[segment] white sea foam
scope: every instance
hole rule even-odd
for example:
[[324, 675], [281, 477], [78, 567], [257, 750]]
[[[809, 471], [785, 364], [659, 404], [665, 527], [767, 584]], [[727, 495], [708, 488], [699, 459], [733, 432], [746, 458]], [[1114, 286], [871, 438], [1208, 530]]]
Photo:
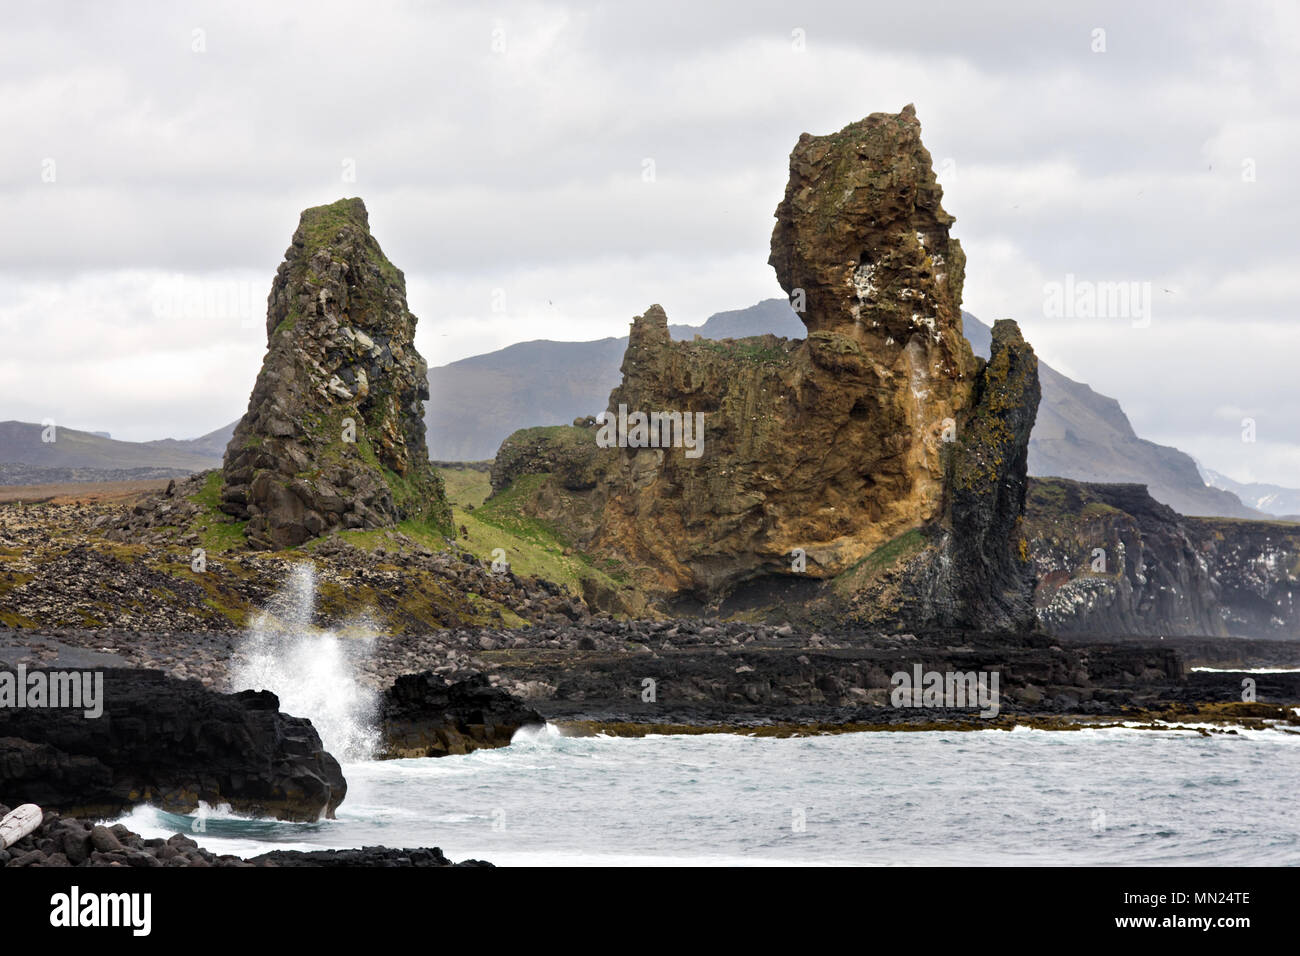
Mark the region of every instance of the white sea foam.
[[544, 747], [553, 745], [555, 741], [562, 739], [568, 736], [555, 724], [548, 722], [541, 725], [527, 725], [519, 727], [511, 737], [511, 746], [534, 747]]
[[295, 566], [286, 585], [253, 620], [243, 638], [230, 674], [231, 689], [270, 690], [278, 696], [282, 712], [311, 720], [327, 750], [339, 760], [371, 759], [379, 742], [375, 723], [378, 695], [357, 680], [355, 661], [372, 653], [375, 635], [363, 621], [342, 632], [314, 627], [317, 584], [315, 566], [307, 561]]

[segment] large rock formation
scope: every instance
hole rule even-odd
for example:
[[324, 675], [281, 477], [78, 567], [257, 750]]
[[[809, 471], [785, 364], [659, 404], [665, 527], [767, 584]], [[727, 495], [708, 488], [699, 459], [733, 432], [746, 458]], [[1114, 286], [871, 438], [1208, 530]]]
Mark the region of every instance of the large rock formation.
[[248, 522], [246, 532], [250, 545], [275, 548], [293, 546], [333, 528], [373, 528], [415, 518], [449, 530], [450, 518], [440, 479], [429, 464], [424, 436], [423, 401], [428, 398], [427, 365], [413, 345], [416, 320], [407, 307], [403, 273], [390, 263], [370, 233], [367, 211], [359, 198], [305, 210], [268, 296], [268, 349], [248, 406], [225, 452], [222, 510]]
[[1028, 446], [1040, 395], [1036, 357], [1012, 320], [999, 320], [993, 327], [990, 359], [977, 378], [973, 404], [962, 418], [962, 433], [953, 446], [948, 502], [936, 568], [947, 584], [933, 616], [938, 623], [971, 627], [1023, 628], [1033, 623], [1031, 596], [1035, 579], [1022, 524], [1028, 483], [1027, 468]]
[[933, 558], [922, 573], [926, 591], [886, 609], [935, 623], [1004, 626], [1032, 622], [1030, 568], [1014, 528], [1023, 508], [1025, 447], [1038, 399], [1036, 359], [1011, 322], [1000, 323], [996, 354], [986, 370], [962, 335], [960, 303], [965, 258], [951, 228], [912, 107], [897, 114], [874, 114], [829, 137], [802, 136], [791, 155], [788, 191], [778, 209], [770, 261], [809, 331], [805, 341], [765, 336], [739, 340], [672, 342], [663, 310], [656, 305], [634, 321], [622, 369], [623, 382], [610, 396], [609, 415], [668, 412], [704, 426], [696, 448], [642, 440], [629, 428], [624, 448], [597, 448], [601, 431], [579, 426], [519, 433], [504, 443], [492, 481], [499, 491], [525, 473], [552, 475], [534, 492], [533, 512], [554, 521], [577, 545], [622, 563], [641, 587], [660, 597], [685, 593], [712, 602], [750, 581], [777, 576], [831, 579], [857, 567], [902, 536], [927, 528], [922, 550]]
[[[195, 681], [174, 679], [154, 670], [106, 669], [102, 673], [102, 716], [87, 719], [84, 709], [0, 707], [0, 791], [11, 804], [29, 803], [71, 814], [98, 817], [115, 816], [135, 805], [148, 802], [173, 812], [192, 813], [202, 800], [212, 806], [228, 804], [238, 812], [300, 821], [333, 816], [347, 789], [339, 764], [326, 750], [309, 720], [280, 713], [276, 696], [268, 692], [214, 693]], [[27, 671], [28, 681], [48, 671]]]
[[[941, 208], [942, 189], [933, 174], [930, 155], [921, 142], [919, 122], [910, 103], [899, 115], [876, 113], [829, 136], [802, 135], [792, 152], [786, 195], [777, 208], [769, 261], [812, 336], [841, 335], [880, 347], [880, 356], [890, 357], [909, 348], [926, 350], [927, 364], [912, 359], [920, 378], [929, 380], [935, 364], [942, 361], [944, 377], [960, 379], [970, 359], [969, 348], [962, 345], [960, 304], [966, 259], [959, 243], [948, 235], [955, 219]], [[803, 311], [796, 290], [802, 290]]]
[[837, 577], [831, 586], [809, 603], [815, 617], [829, 618], [827, 622], [881, 628], [900, 621], [917, 628], [950, 627], [1020, 631], [1032, 629], [1036, 621], [1033, 608], [1034, 568], [1023, 523], [1027, 486], [1027, 448], [1040, 393], [1036, 357], [1012, 321], [1000, 320], [993, 328], [990, 360], [979, 372], [971, 406], [963, 411], [946, 461], [947, 487], [944, 512], [934, 522], [908, 532]]

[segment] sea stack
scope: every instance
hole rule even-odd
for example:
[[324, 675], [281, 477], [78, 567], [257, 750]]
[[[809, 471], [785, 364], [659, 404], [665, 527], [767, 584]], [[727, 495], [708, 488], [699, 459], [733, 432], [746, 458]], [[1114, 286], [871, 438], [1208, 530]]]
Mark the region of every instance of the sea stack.
[[288, 548], [336, 528], [376, 528], [411, 519], [449, 532], [450, 514], [440, 478], [429, 464], [424, 434], [424, 401], [428, 399], [427, 364], [413, 345], [416, 320], [407, 307], [404, 274], [389, 261], [370, 232], [367, 209], [360, 198], [352, 198], [305, 210], [274, 280], [268, 302], [267, 351], [246, 411], [224, 455], [222, 511], [247, 522], [246, 534], [251, 547]]
[[911, 105], [896, 114], [875, 113], [828, 136], [801, 135], [790, 157], [788, 186], [777, 210], [769, 260], [807, 330], [807, 338], [673, 342], [664, 310], [654, 305], [632, 323], [621, 383], [611, 394], [606, 413], [665, 413], [704, 423], [698, 450], [661, 442], [597, 449], [594, 430], [578, 425], [517, 433], [502, 445], [492, 477], [498, 492], [524, 473], [548, 475], [532, 496], [532, 509], [580, 547], [621, 565], [661, 606], [682, 608], [684, 599], [714, 606], [734, 595], [750, 609], [771, 600], [784, 615], [780, 588], [798, 583], [805, 604], [818, 581], [834, 618], [859, 618], [876, 626], [1022, 627], [1032, 621], [1033, 576], [1019, 522], [1024, 507], [1026, 449], [1038, 402], [1037, 360], [1012, 321], [998, 322], [988, 366], [974, 355], [962, 331], [961, 300], [965, 261]]

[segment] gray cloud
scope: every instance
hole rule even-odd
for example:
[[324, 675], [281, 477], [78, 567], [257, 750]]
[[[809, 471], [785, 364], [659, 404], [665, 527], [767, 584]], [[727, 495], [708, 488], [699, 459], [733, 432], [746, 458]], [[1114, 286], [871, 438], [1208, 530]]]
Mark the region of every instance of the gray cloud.
[[[1144, 436], [1177, 444], [1231, 476], [1296, 483], [1300, 436], [1288, 360], [1300, 344], [1292, 212], [1300, 198], [1288, 162], [1300, 146], [1300, 13], [1285, 3], [926, 4], [765, 3], [366, 5], [333, 1], [305, 4], [111, 4], [21, 7], [7, 14], [0, 73], [0, 189], [10, 226], [0, 236], [0, 335], [21, 347], [0, 355], [0, 417], [54, 417], [136, 438], [199, 434], [241, 413], [263, 346], [260, 324], [222, 315], [158, 316], [156, 287], [179, 273], [193, 283], [247, 282], [257, 312], [302, 207], [362, 194], [384, 250], [406, 271], [423, 349], [434, 364], [524, 339], [620, 336], [632, 316], [657, 300], [680, 322], [780, 293], [766, 262], [772, 212], [783, 190], [788, 152], [801, 131], [828, 132], [868, 113], [915, 102], [969, 261], [966, 307], [985, 318], [1017, 317], [1045, 359], [1121, 400]], [[1043, 286], [1071, 274], [1086, 281], [1148, 281], [1156, 291], [1152, 326], [1045, 316]], [[1254, 409], [1260, 441], [1244, 450], [1224, 409]], [[492, 290], [505, 289], [511, 308], [492, 313]], [[1095, 29], [1105, 30], [1105, 53], [1092, 52]], [[55, 161], [55, 182], [41, 181], [47, 159]], [[654, 160], [655, 182], [643, 181], [644, 161]]]

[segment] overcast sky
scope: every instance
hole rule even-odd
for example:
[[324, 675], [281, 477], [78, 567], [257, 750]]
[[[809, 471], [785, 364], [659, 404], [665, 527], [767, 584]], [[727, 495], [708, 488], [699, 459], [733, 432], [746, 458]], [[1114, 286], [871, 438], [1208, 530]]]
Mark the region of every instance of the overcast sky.
[[[1300, 150], [1300, 5], [1292, 3], [811, 3], [493, 3], [451, 5], [313, 0], [309, 3], [22, 4], [9, 7], [0, 40], [0, 419], [53, 420], [134, 440], [197, 436], [242, 415], [265, 346], [265, 297], [302, 208], [356, 194], [366, 199], [375, 236], [406, 276], [421, 351], [433, 366], [531, 338], [588, 339], [625, 334], [631, 317], [657, 301], [684, 324], [782, 293], [767, 262], [773, 212], [784, 190], [789, 152], [801, 132], [830, 133], [867, 114], [914, 103], [968, 259], [965, 307], [985, 319], [1015, 317], [1044, 360], [1122, 402], [1140, 435], [1179, 447], [1234, 478], [1300, 485], [1300, 281], [1295, 158]], [[1070, 275], [1075, 283], [1150, 283], [1151, 317], [1052, 315], [1044, 288]], [[194, 289], [223, 296], [217, 309], [185, 302]], [[1242, 442], [1243, 418], [1255, 419], [1256, 442]]]

